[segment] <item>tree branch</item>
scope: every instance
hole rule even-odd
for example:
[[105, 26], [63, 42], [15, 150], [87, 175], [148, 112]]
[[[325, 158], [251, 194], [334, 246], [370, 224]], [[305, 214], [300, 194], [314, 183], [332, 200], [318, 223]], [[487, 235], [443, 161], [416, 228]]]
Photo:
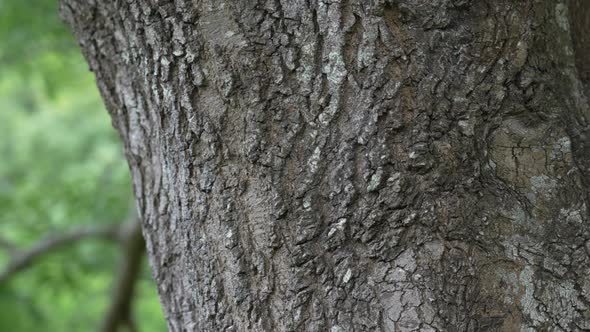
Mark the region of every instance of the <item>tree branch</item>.
[[2, 237], [0, 237], [0, 248], [6, 250], [11, 255], [15, 255], [18, 251], [18, 249], [16, 245], [12, 242]]
[[139, 218], [134, 218], [131, 222], [127, 223], [123, 231], [122, 239], [124, 255], [120, 261], [116, 278], [114, 282], [112, 301], [99, 330], [101, 332], [115, 332], [122, 325], [126, 325], [133, 332], [137, 331], [131, 315], [131, 307], [135, 285], [139, 275], [141, 266], [142, 258], [145, 251], [145, 246], [141, 230], [141, 224]]
[[23, 251], [19, 251], [13, 246], [12, 252], [15, 253], [12, 259], [0, 274], [0, 283], [5, 282], [17, 273], [31, 266], [34, 261], [41, 256], [62, 247], [87, 238], [101, 238], [115, 241], [120, 239], [121, 225], [115, 225], [113, 226], [107, 226], [99, 228], [81, 229], [70, 231], [66, 233], [48, 237], [40, 241], [28, 250]]

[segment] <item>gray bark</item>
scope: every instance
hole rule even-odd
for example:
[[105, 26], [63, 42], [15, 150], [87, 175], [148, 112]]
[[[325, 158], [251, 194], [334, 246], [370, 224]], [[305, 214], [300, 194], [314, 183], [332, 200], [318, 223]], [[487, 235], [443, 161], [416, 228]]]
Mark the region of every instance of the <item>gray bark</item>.
[[151, 0], [62, 0], [62, 14], [73, 28], [122, 139], [131, 170], [150, 260], [170, 331], [590, 331], [590, 234], [588, 201], [590, 175], [589, 104], [585, 92], [587, 67], [589, 1], [435, 0]]

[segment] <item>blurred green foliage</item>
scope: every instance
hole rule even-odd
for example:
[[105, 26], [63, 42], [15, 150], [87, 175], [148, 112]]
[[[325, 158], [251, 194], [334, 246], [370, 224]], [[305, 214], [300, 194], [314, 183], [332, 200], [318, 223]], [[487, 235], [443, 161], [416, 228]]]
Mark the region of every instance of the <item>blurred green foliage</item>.
[[[131, 195], [129, 174], [118, 139], [98, 94], [92, 74], [88, 70], [72, 36], [57, 16], [57, 0], [0, 0], [0, 235], [25, 249], [44, 236], [83, 226], [123, 222], [126, 217]], [[92, 240], [85, 240], [41, 258], [31, 269], [21, 272], [5, 284], [0, 284], [0, 331], [95, 331], [108, 305], [119, 252], [115, 244]], [[144, 270], [137, 286], [133, 309], [140, 331], [166, 331], [165, 324], [150, 273], [145, 263]], [[0, 270], [10, 257], [0, 250]]]

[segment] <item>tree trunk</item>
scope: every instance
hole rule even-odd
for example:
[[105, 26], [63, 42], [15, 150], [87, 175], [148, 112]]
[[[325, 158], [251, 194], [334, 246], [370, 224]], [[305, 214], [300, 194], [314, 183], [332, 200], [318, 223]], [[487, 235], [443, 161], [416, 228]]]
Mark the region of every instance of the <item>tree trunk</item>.
[[590, 140], [587, 93], [590, 1], [510, 0], [245, 0], [226, 1], [152, 0], [62, 0], [62, 13], [75, 32], [126, 149], [151, 264], [170, 331], [590, 331], [590, 226], [589, 222]]

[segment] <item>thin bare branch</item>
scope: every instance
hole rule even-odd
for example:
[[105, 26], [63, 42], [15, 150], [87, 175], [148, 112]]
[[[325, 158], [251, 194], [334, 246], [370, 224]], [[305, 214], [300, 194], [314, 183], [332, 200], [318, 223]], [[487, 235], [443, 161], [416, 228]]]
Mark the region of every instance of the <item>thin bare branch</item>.
[[41, 256], [67, 245], [89, 238], [99, 238], [111, 240], [119, 240], [121, 225], [115, 225], [113, 226], [107, 226], [99, 228], [81, 229], [73, 230], [62, 234], [51, 236], [41, 240], [31, 248], [22, 252], [16, 251], [16, 253], [6, 267], [0, 274], [0, 283], [5, 282], [17, 273], [31, 266], [34, 261]]
[[18, 251], [18, 249], [16, 245], [11, 241], [5, 238], [1, 237], [0, 238], [0, 249], [4, 249], [5, 250], [11, 255], [15, 255]]
[[138, 331], [131, 316], [131, 308], [135, 285], [139, 275], [143, 256], [145, 251], [145, 246], [141, 230], [141, 225], [139, 219], [135, 218], [124, 226], [122, 240], [124, 254], [119, 264], [117, 275], [114, 284], [112, 300], [99, 330], [101, 332], [116, 332], [119, 326], [126, 325], [132, 331]]

